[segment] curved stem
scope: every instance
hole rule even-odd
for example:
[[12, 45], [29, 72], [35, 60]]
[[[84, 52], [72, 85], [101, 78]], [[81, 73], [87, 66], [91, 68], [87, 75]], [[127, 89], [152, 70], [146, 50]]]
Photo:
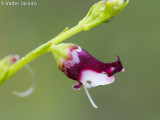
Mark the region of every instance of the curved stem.
[[14, 95], [20, 97], [26, 97], [32, 94], [34, 91], [36, 87], [37, 81], [35, 74], [32, 68], [28, 65], [25, 66], [25, 67], [28, 71], [30, 74], [32, 79], [32, 83], [30, 87], [25, 91], [21, 92], [13, 90], [10, 92]]
[[56, 37], [44, 44], [34, 50], [29, 53], [24, 57], [23, 57], [16, 63], [12, 66], [10, 67], [9, 72], [7, 78], [8, 79], [23, 67], [27, 64], [29, 63], [41, 55], [47, 52], [48, 52], [48, 50], [51, 46], [51, 45], [55, 44], [55, 45], [70, 37], [83, 30], [83, 26], [79, 24], [74, 27], [64, 32], [63, 32]]

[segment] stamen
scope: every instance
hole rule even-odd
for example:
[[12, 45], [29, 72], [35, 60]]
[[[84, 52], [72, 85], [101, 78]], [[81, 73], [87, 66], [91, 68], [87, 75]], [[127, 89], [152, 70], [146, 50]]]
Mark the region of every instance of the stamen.
[[36, 85], [37, 82], [35, 74], [32, 68], [28, 65], [25, 66], [25, 67], [31, 75], [32, 79], [32, 83], [30, 87], [28, 88], [29, 89], [23, 92], [20, 92], [13, 90], [12, 93], [13, 94], [19, 97], [26, 97], [30, 95], [34, 92]]
[[88, 89], [83, 86], [85, 91], [87, 95], [89, 100], [93, 107], [97, 109], [98, 107], [94, 102], [91, 97], [88, 91]]

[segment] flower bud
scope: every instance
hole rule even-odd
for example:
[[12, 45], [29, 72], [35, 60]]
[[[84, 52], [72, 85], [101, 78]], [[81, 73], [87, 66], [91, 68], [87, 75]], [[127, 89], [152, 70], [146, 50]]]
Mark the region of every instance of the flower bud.
[[104, 22], [110, 21], [111, 17], [112, 18], [121, 11], [125, 8], [129, 1], [130, 0], [127, 0], [125, 3], [124, 0], [103, 0], [93, 5], [88, 13], [84, 19], [83, 19], [78, 23], [84, 26], [84, 30], [86, 30], [86, 31]]
[[8, 74], [9, 68], [15, 63], [19, 60], [19, 56], [17, 55], [10, 55], [4, 58], [5, 59], [0, 60], [0, 85], [5, 81]]
[[78, 89], [83, 85], [87, 88], [95, 87], [96, 86], [109, 84], [115, 81], [113, 80], [115, 79], [113, 75], [118, 72], [123, 72], [124, 69], [121, 63], [119, 56], [116, 57], [118, 57], [118, 61], [111, 63], [104, 63], [98, 60], [93, 57], [83, 49], [79, 46], [71, 43], [60, 43], [62, 44], [54, 45], [52, 47], [52, 52], [57, 63], [61, 71], [65, 73], [66, 75], [67, 76], [72, 79], [78, 81], [78, 84], [74, 85], [73, 84], [73, 88]]

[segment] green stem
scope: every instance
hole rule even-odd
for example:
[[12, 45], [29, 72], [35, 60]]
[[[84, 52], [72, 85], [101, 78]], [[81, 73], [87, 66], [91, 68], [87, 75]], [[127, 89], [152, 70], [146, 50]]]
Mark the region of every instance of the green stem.
[[7, 78], [8, 79], [23, 67], [27, 64], [29, 63], [41, 55], [47, 52], [48, 52], [48, 51], [51, 46], [52, 45], [54, 44], [55, 45], [72, 36], [79, 32], [81, 32], [83, 30], [83, 26], [79, 24], [80, 25], [77, 25], [74, 27], [64, 32], [63, 32], [56, 37], [44, 44], [34, 50], [29, 53], [24, 57], [22, 58], [16, 63], [12, 66], [10, 67], [9, 72]]

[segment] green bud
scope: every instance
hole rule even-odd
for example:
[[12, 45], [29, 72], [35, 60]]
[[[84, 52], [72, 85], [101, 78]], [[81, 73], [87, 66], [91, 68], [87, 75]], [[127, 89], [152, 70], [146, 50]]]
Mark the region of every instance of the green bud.
[[110, 21], [111, 19], [112, 18], [125, 8], [129, 1], [130, 0], [127, 0], [125, 3], [124, 0], [103, 0], [93, 5], [84, 19], [83, 19], [78, 23], [84, 26], [84, 29], [82, 29], [86, 31], [102, 23]]
[[68, 54], [70, 54], [70, 50], [76, 48], [74, 47], [78, 47], [74, 44], [70, 43], [63, 43], [56, 45], [52, 45], [50, 51], [52, 52], [57, 64], [59, 67], [63, 64], [64, 60], [65, 60], [69, 59], [70, 55]]
[[6, 80], [8, 75], [9, 69], [11, 66], [19, 60], [19, 56], [17, 55], [10, 55], [6, 57], [1, 60], [0, 61], [0, 85]]

